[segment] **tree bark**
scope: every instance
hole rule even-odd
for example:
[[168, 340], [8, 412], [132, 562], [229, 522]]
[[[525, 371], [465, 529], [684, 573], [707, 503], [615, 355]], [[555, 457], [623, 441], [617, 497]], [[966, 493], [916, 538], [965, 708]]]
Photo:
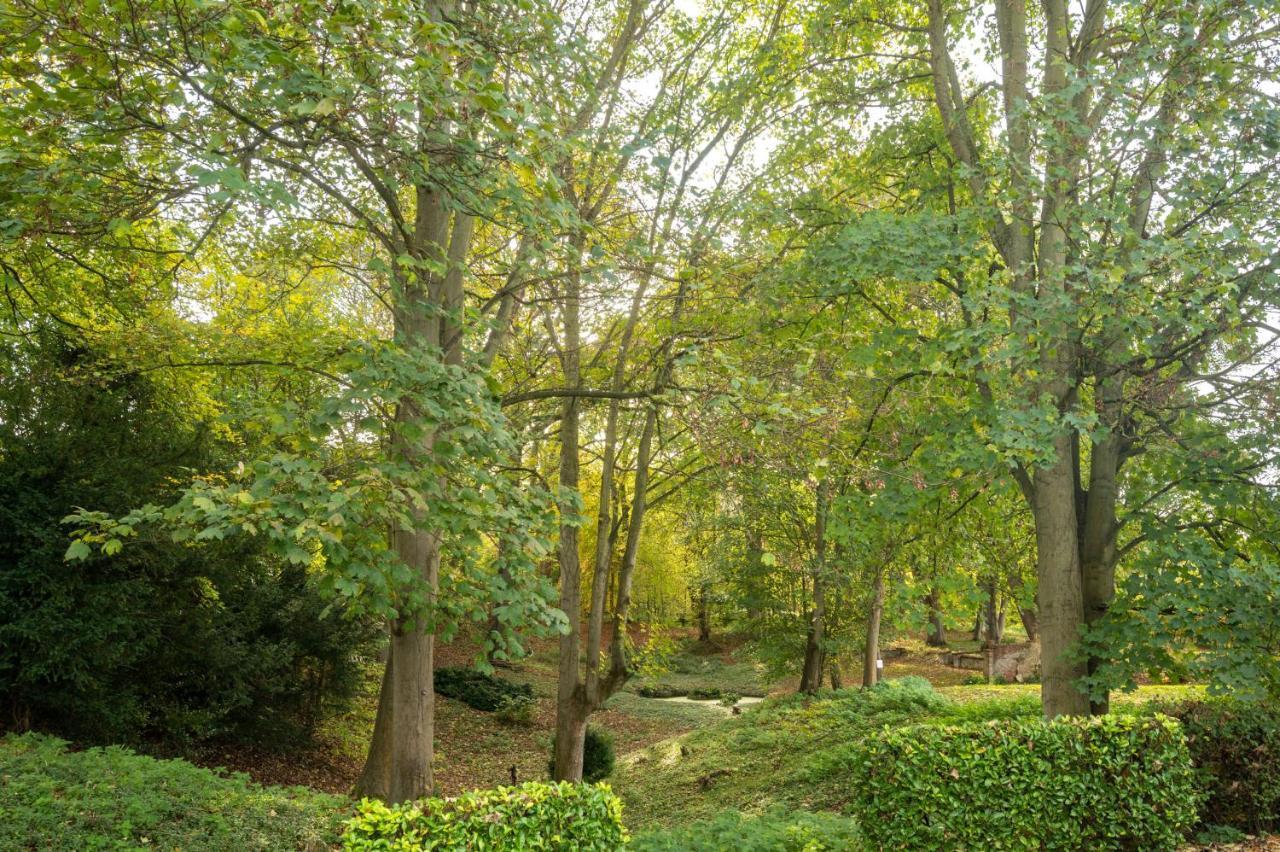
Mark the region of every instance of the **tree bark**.
[[925, 644], [931, 647], [947, 647], [946, 629], [943, 615], [940, 609], [940, 601], [941, 597], [940, 590], [935, 586], [930, 589], [926, 599], [929, 615], [929, 626]]
[[826, 622], [825, 577], [827, 494], [827, 484], [825, 480], [819, 483], [816, 491], [814, 533], [813, 605], [802, 670], [801, 691], [814, 693], [820, 688], [823, 677], [823, 665]]
[[1085, 672], [1085, 667], [1069, 657], [1083, 621], [1083, 606], [1070, 437], [1064, 433], [1057, 439], [1058, 458], [1054, 463], [1037, 469], [1034, 476], [1033, 514], [1035, 519], [1042, 656], [1042, 704], [1047, 718], [1063, 715], [1088, 715], [1088, 699], [1077, 689], [1076, 682]]
[[879, 680], [879, 671], [877, 664], [879, 656], [880, 630], [884, 598], [885, 572], [882, 567], [876, 574], [868, 613], [863, 671], [863, 688], [873, 687]]
[[709, 581], [703, 581], [700, 586], [698, 598], [698, 617], [699, 641], [705, 643], [711, 641], [710, 606], [710, 585]]
[[394, 659], [389, 645], [379, 692], [379, 701], [369, 750], [361, 775], [356, 783], [352, 794], [354, 798], [368, 798], [387, 800], [391, 793], [391, 776], [392, 754], [391, 732], [393, 727], [394, 702], [392, 692], [392, 668]]

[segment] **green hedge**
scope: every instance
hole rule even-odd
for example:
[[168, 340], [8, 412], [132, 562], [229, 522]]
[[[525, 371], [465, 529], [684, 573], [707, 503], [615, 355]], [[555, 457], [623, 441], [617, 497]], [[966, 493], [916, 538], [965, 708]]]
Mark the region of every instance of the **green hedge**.
[[627, 842], [621, 818], [622, 802], [604, 785], [529, 782], [519, 786], [472, 791], [450, 799], [435, 798], [393, 807], [373, 800], [361, 801], [356, 816], [348, 822], [343, 837], [343, 848], [349, 852], [373, 850], [467, 850], [473, 852], [488, 850], [617, 850]]
[[1200, 820], [1207, 825], [1227, 825], [1252, 834], [1280, 830], [1280, 707], [1267, 703], [1212, 699], [1160, 706], [1159, 710], [1177, 719], [1182, 723], [1194, 765], [1206, 794]]
[[0, 738], [0, 850], [182, 849], [186, 852], [223, 852], [229, 850], [327, 849], [337, 840], [339, 825], [350, 804], [345, 799], [304, 789], [259, 786], [240, 773], [227, 778], [180, 760], [156, 760], [117, 746], [69, 752], [63, 740], [31, 733]]
[[462, 701], [475, 709], [490, 712], [500, 709], [511, 700], [533, 700], [533, 687], [526, 683], [514, 683], [472, 669], [447, 667], [436, 670], [434, 674], [434, 691], [442, 695]]
[[872, 849], [1175, 849], [1187, 830], [1194, 826], [1200, 797], [1191, 760], [1180, 726], [1169, 717], [1107, 717], [1091, 719], [1011, 720], [955, 726], [920, 725], [884, 731], [870, 737], [853, 761], [854, 811]]

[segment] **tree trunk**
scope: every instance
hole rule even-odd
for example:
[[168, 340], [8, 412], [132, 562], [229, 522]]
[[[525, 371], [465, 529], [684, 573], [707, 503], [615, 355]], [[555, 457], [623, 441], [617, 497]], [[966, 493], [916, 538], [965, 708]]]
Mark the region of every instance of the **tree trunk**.
[[368, 754], [360, 777], [357, 781], [352, 794], [354, 798], [369, 798], [387, 801], [391, 794], [391, 776], [392, 754], [391, 732], [393, 727], [394, 704], [391, 685], [393, 658], [389, 644], [379, 695], [379, 701]]
[[[1100, 408], [1111, 432], [1091, 447], [1089, 488], [1084, 500], [1084, 515], [1081, 519], [1080, 548], [1084, 621], [1090, 627], [1106, 615], [1114, 598], [1116, 550], [1114, 544], [1118, 490], [1118, 473], [1122, 457], [1122, 437], [1119, 433], [1122, 385], [1116, 380], [1099, 380]], [[1105, 692], [1091, 701], [1091, 714], [1102, 715], [1109, 711], [1109, 696]], [[1092, 654], [1086, 664], [1088, 674], [1094, 674], [1103, 661]]]
[[1001, 631], [997, 609], [998, 590], [995, 577], [993, 576], [987, 580], [987, 598], [984, 608], [986, 637], [989, 644], [999, 644], [1001, 637]]
[[560, 697], [557, 703], [556, 728], [553, 763], [553, 778], [556, 780], [582, 782], [585, 736], [589, 710], [580, 686], [571, 693]]
[[[581, 781], [582, 758], [586, 719], [586, 699], [580, 677], [581, 581], [578, 526], [571, 521], [562, 521], [559, 531], [559, 607], [567, 616], [568, 629], [559, 640], [559, 657], [554, 775], [557, 780]], [[569, 396], [565, 401], [561, 420], [559, 486], [564, 493], [576, 493], [579, 485], [579, 400]], [[576, 388], [579, 382], [579, 355], [580, 343], [578, 282], [575, 275], [567, 280], [564, 313], [565, 334], [564, 373], [567, 387]]]
[[876, 573], [870, 607], [868, 613], [863, 672], [863, 688], [874, 686], [878, 681], [880, 672], [878, 668], [880, 627], [883, 608], [885, 577], [883, 568]]
[[711, 638], [710, 611], [710, 583], [704, 580], [700, 586], [698, 601], [698, 617], [699, 641], [705, 643], [710, 642]]
[[396, 626], [393, 630], [392, 657], [397, 661], [390, 671], [394, 705], [392, 733], [392, 765], [390, 790], [386, 800], [391, 804], [415, 800], [430, 795], [433, 790], [432, 770], [434, 721], [433, 662], [433, 636], [416, 624]]
[[1037, 619], [1035, 606], [1029, 607], [1023, 606], [1024, 585], [1020, 567], [1016, 567], [1007, 573], [1007, 582], [1013, 598], [1017, 606], [1019, 616], [1029, 641], [1035, 642], [1037, 638]]
[[814, 541], [813, 603], [802, 672], [801, 691], [813, 693], [820, 689], [823, 676], [823, 648], [825, 640], [826, 603], [825, 598], [825, 565], [826, 543], [825, 539], [827, 488], [825, 480], [817, 486], [815, 506]]
[[1034, 476], [1033, 509], [1036, 530], [1039, 613], [1042, 654], [1042, 704], [1047, 719], [1062, 715], [1088, 715], [1088, 699], [1077, 689], [1076, 682], [1085, 672], [1085, 667], [1069, 657], [1083, 621], [1083, 605], [1077, 533], [1074, 481], [1070, 437], [1063, 433], [1056, 441], [1057, 460], [1053, 464], [1036, 469]]
[[929, 615], [929, 623], [928, 634], [926, 638], [926, 644], [931, 647], [947, 647], [947, 639], [944, 619], [940, 608], [940, 590], [934, 585], [926, 598]]

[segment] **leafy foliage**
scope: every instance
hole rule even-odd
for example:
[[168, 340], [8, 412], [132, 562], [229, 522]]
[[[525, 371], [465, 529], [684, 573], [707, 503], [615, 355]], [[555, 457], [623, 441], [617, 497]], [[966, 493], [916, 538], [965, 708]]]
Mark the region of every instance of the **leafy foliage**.
[[596, 850], [612, 852], [626, 843], [621, 801], [604, 785], [529, 782], [519, 786], [473, 791], [451, 799], [432, 799], [390, 807], [374, 800], [361, 801], [355, 817], [347, 823], [342, 839], [346, 852], [381, 850], [490, 850], [509, 849]]
[[323, 718], [346, 707], [358, 687], [360, 657], [371, 655], [379, 633], [369, 620], [347, 617], [343, 607], [332, 608], [305, 567], [275, 558], [254, 540], [226, 541], [199, 549], [163, 538], [148, 538], [118, 555], [65, 563], [66, 533], [59, 519], [83, 504], [125, 511], [135, 504], [171, 495], [173, 479], [198, 469], [214, 477], [229, 465], [227, 443], [218, 437], [217, 424], [189, 418], [181, 410], [193, 402], [190, 394], [126, 370], [62, 335], [45, 332], [6, 350], [10, 369], [0, 383], [0, 485], [11, 498], [0, 507], [0, 694], [16, 725], [39, 727], [89, 742], [161, 740], [179, 744], [215, 736], [280, 741], [297, 740]]
[[1157, 709], [1181, 721], [1194, 765], [1206, 795], [1200, 816], [1205, 825], [1230, 826], [1253, 834], [1280, 829], [1280, 709], [1269, 703], [1215, 699], [1162, 705]]
[[181, 849], [196, 852], [220, 852], [227, 849], [264, 850], [324, 848], [336, 842], [344, 799], [300, 788], [287, 789], [258, 786], [241, 774], [225, 777], [179, 760], [155, 760], [116, 746], [68, 752], [66, 742], [50, 737], [30, 734], [0, 739], [0, 847], [7, 849]]
[[467, 668], [442, 668], [435, 671], [434, 685], [436, 693], [462, 701], [475, 709], [490, 712], [500, 710], [509, 700], [532, 699], [533, 691], [531, 684], [510, 682], [494, 675]]
[[1114, 716], [1080, 720], [1013, 720], [954, 726], [913, 726], [870, 736], [853, 763], [851, 783], [858, 792], [853, 809], [870, 843], [877, 848], [1092, 849], [1128, 848], [1175, 849], [1195, 822], [1199, 797], [1190, 755], [1178, 723], [1168, 717]]

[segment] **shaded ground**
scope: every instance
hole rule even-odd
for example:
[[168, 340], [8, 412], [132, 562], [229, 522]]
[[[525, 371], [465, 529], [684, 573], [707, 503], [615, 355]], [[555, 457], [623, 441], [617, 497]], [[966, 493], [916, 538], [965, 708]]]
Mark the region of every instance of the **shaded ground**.
[[[452, 795], [470, 789], [511, 783], [513, 767], [518, 782], [545, 778], [553, 738], [557, 648], [554, 642], [532, 642], [532, 655], [513, 667], [498, 669], [499, 677], [533, 686], [536, 707], [531, 725], [503, 723], [495, 714], [477, 711], [459, 701], [436, 695], [436, 778], [441, 794]], [[739, 695], [764, 695], [768, 688], [756, 664], [739, 661], [731, 647], [692, 645], [673, 659], [671, 670], [659, 676], [636, 680], [610, 699], [604, 710], [593, 715], [591, 723], [612, 733], [619, 756], [726, 717], [730, 709], [710, 703], [680, 703], [642, 697], [636, 691], [643, 684], [662, 684], [684, 689], [721, 688]], [[199, 765], [244, 772], [260, 783], [306, 786], [329, 792], [347, 793], [358, 778], [373, 727], [381, 670], [372, 665], [367, 673], [362, 696], [350, 713], [326, 723], [311, 747], [296, 751], [282, 752], [244, 746], [207, 748], [191, 758]], [[469, 666], [475, 661], [475, 644], [462, 640], [437, 648], [436, 667]]]

